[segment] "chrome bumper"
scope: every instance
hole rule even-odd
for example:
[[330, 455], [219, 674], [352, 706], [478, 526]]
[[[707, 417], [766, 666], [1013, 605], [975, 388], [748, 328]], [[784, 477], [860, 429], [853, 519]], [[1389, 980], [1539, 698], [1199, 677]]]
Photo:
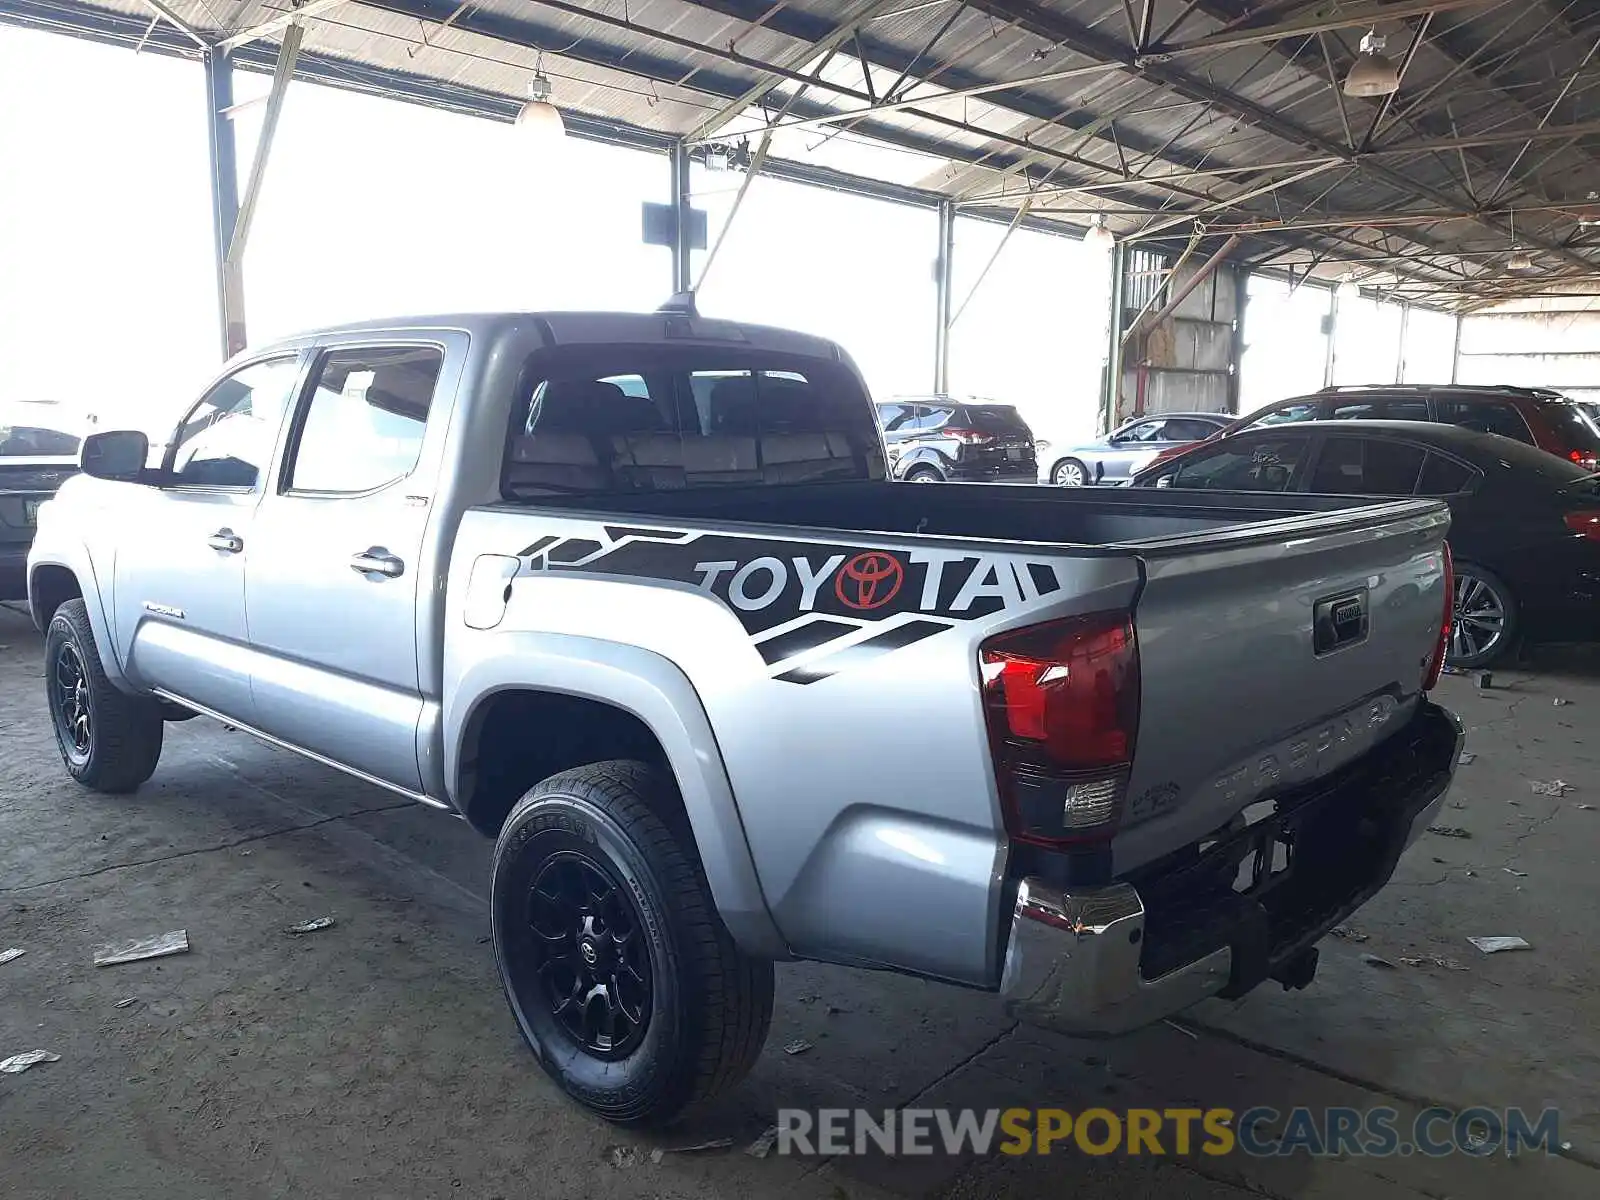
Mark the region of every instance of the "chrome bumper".
[[[1129, 1032], [1176, 1013], [1228, 987], [1235, 972], [1234, 948], [1224, 946], [1150, 980], [1141, 971], [1147, 908], [1138, 891], [1127, 882], [1073, 894], [1030, 877], [1019, 883], [1000, 989], [1007, 1014], [1025, 1022], [1075, 1036], [1106, 1036]], [[1463, 738], [1459, 720], [1440, 709], [1428, 719], [1442, 722], [1432, 754], [1439, 758], [1439, 771], [1402, 795], [1410, 825], [1396, 839], [1380, 880], [1345, 908], [1346, 916], [1387, 881], [1396, 861], [1435, 821], [1446, 799]], [[1252, 975], [1251, 963], [1240, 961], [1240, 974]]]
[[1067, 1034], [1112, 1036], [1148, 1025], [1216, 993], [1229, 982], [1232, 952], [1226, 947], [1154, 980], [1144, 980], [1139, 969], [1146, 909], [1133, 886], [1122, 883], [1089, 893], [1067, 894], [1036, 880], [1025, 880], [1019, 885], [1001, 987], [1006, 1012], [1017, 1019]]

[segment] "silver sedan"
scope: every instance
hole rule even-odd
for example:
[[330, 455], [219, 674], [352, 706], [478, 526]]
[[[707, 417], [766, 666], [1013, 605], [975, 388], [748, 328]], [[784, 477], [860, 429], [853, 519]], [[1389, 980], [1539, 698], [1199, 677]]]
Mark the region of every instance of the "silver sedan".
[[1166, 450], [1209, 438], [1237, 419], [1231, 414], [1208, 412], [1185, 412], [1140, 416], [1099, 439], [1081, 444], [1058, 447], [1044, 441], [1036, 443], [1041, 481], [1063, 486], [1125, 485], [1136, 471]]

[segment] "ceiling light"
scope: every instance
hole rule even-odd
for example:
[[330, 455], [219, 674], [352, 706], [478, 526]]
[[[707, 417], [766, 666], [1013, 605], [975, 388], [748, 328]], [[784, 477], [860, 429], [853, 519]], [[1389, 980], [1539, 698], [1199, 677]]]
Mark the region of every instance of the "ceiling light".
[[1339, 284], [1336, 291], [1337, 299], [1342, 303], [1357, 301], [1361, 298], [1361, 292], [1353, 277], [1347, 274]]
[[1373, 30], [1365, 35], [1360, 44], [1360, 54], [1346, 76], [1343, 89], [1346, 95], [1365, 98], [1386, 96], [1396, 93], [1400, 86], [1399, 70], [1395, 63], [1381, 54], [1387, 39]]
[[1519, 247], [1514, 247], [1513, 252], [1507, 263], [1507, 269], [1512, 272], [1525, 273], [1538, 271], [1537, 265], [1529, 253]]
[[535, 75], [529, 86], [530, 99], [520, 109], [515, 122], [518, 127], [533, 136], [542, 140], [561, 138], [565, 132], [564, 121], [558, 109], [550, 102], [552, 87], [549, 78], [540, 73]]
[[1091, 225], [1085, 233], [1083, 243], [1085, 247], [1095, 252], [1104, 253], [1108, 252], [1115, 246], [1115, 237], [1105, 224], [1104, 217], [1097, 215]]

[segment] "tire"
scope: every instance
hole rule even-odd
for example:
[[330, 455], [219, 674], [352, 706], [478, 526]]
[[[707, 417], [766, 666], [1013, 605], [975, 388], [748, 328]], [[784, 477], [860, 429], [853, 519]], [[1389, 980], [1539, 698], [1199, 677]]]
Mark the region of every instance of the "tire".
[[497, 839], [493, 860], [492, 936], [505, 993], [520, 1031], [545, 1071], [576, 1101], [615, 1124], [656, 1126], [733, 1087], [751, 1070], [772, 1022], [774, 966], [742, 954], [719, 918], [686, 827], [662, 819], [678, 805], [675, 787], [657, 770], [636, 761], [606, 761], [555, 775], [532, 788], [513, 809]]
[[1518, 630], [1518, 607], [1510, 589], [1502, 579], [1484, 567], [1469, 562], [1455, 563], [1455, 594], [1450, 645], [1446, 660], [1449, 665], [1464, 669], [1482, 668], [1499, 660], [1512, 649]]
[[918, 466], [906, 473], [905, 480], [912, 483], [937, 483], [944, 482], [944, 477], [936, 468], [925, 466]]
[[1051, 473], [1051, 482], [1057, 486], [1072, 487], [1087, 486], [1090, 478], [1089, 472], [1084, 463], [1074, 458], [1067, 458], [1055, 463]]
[[82, 785], [102, 793], [119, 794], [133, 792], [153, 774], [161, 755], [164, 725], [160, 707], [155, 701], [125, 694], [113, 685], [103, 668], [84, 600], [80, 598], [64, 602], [55, 612], [45, 634], [45, 670], [47, 701], [59, 751], [69, 774]]

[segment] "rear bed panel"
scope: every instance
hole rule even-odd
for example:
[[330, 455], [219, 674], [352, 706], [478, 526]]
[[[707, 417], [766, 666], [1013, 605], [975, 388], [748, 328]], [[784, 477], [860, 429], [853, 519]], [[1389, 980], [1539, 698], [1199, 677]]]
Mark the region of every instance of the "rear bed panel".
[[[1322, 533], [1310, 528], [1266, 543], [1247, 537], [1232, 547], [1212, 534], [1193, 545], [1151, 550], [1135, 619], [1141, 659], [1141, 724], [1123, 826], [1114, 843], [1114, 870], [1119, 875], [1217, 830], [1255, 801], [1336, 770], [1402, 727], [1416, 704], [1426, 663], [1435, 646], [1444, 604], [1442, 550], [1448, 515], [1443, 506], [1407, 504], [1350, 516], [1342, 529]], [[1320, 606], [1326, 622], [1335, 608], [1346, 618], [1348, 642], [1317, 652], [1312, 617]], [[1366, 621], [1364, 638], [1355, 623], [1358, 615]]]

